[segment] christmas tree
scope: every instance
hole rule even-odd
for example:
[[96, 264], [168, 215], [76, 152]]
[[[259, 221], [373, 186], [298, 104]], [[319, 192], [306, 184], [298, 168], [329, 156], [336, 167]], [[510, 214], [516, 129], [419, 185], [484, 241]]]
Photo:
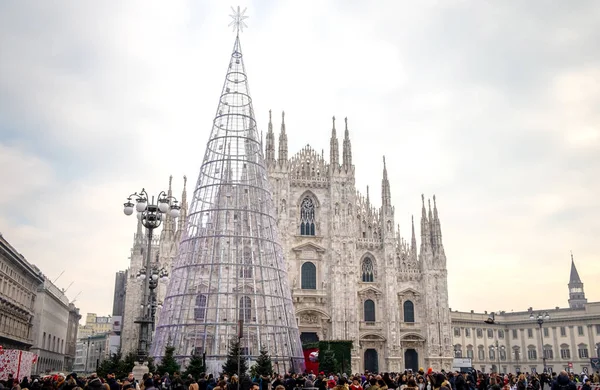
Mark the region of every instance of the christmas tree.
[[333, 373], [337, 372], [338, 364], [337, 359], [336, 361], [334, 354], [334, 350], [328, 349], [323, 351], [319, 351], [319, 370], [326, 374]]
[[197, 354], [193, 354], [185, 371], [183, 376], [186, 377], [190, 375], [197, 380], [201, 374], [205, 373], [206, 369], [203, 358]]
[[157, 368], [158, 373], [162, 374], [168, 373], [172, 376], [174, 372], [179, 372], [180, 366], [175, 359], [174, 356], [175, 347], [169, 345], [165, 347], [165, 353], [160, 363]]
[[[248, 369], [247, 365], [247, 361], [245, 357], [241, 355], [241, 351], [240, 342], [237, 338], [233, 338], [230, 342], [229, 347], [227, 358], [225, 362], [222, 367], [222, 371], [230, 376], [234, 375], [234, 374], [242, 376], [245, 374]], [[239, 361], [239, 373], [238, 370], [238, 359]]]
[[260, 354], [256, 361], [255, 370], [257, 375], [262, 376], [271, 376], [273, 372], [272, 363], [271, 359], [265, 347], [261, 347]]

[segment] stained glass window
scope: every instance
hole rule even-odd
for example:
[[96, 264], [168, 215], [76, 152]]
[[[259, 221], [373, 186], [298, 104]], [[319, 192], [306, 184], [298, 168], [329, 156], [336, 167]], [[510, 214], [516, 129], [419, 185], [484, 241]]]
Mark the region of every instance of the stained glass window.
[[315, 209], [313, 200], [309, 197], [305, 197], [302, 201], [300, 214], [301, 220], [301, 228], [300, 234], [307, 236], [315, 236]]
[[373, 282], [374, 280], [374, 267], [372, 259], [368, 257], [365, 257], [362, 262], [362, 281], [365, 282]]

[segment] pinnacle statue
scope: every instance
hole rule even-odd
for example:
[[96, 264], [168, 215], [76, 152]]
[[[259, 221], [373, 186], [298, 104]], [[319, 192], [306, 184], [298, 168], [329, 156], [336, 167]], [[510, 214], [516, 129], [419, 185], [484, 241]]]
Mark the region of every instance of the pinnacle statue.
[[178, 253], [172, 265], [171, 276], [152, 347], [151, 354], [160, 361], [167, 345], [175, 347], [175, 358], [185, 365], [192, 356], [203, 356], [206, 360], [207, 372], [220, 373], [231, 341], [240, 339], [243, 355], [253, 361], [260, 355], [261, 348], [268, 351], [279, 372], [303, 371], [304, 362], [282, 247], [275, 216], [275, 209], [257, 129], [238, 33], [244, 22], [238, 8], [236, 27], [238, 32], [228, 66], [225, 81], [190, 206]]

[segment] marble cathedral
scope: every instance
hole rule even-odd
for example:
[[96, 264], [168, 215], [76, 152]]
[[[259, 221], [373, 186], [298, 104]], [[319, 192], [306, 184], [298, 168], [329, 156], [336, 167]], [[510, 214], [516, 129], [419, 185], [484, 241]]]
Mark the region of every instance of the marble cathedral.
[[[353, 340], [352, 367], [353, 372], [372, 371], [399, 371], [408, 368], [430, 367], [450, 370], [453, 356], [450, 312], [448, 305], [446, 258], [442, 241], [441, 227], [435, 196], [432, 203], [423, 199], [420, 226], [420, 247], [418, 247], [413, 219], [410, 242], [400, 236], [391, 201], [391, 192], [385, 158], [383, 162], [381, 206], [375, 208], [368, 191], [365, 196], [356, 189], [350, 137], [346, 119], [340, 162], [339, 143], [334, 120], [331, 132], [329, 162], [309, 144], [289, 158], [285, 118], [283, 114], [277, 148], [271, 117], [265, 141], [265, 158], [276, 207], [277, 220], [286, 259], [295, 312], [303, 342], [322, 340]], [[135, 277], [143, 263], [146, 237], [139, 223], [130, 258], [122, 336], [122, 352], [134, 351], [137, 347], [138, 325], [134, 323], [142, 298], [142, 284]], [[153, 254], [160, 265], [169, 269], [177, 251], [186, 218], [187, 206], [185, 183], [182, 198], [182, 214], [177, 222], [168, 219], [153, 247]], [[164, 299], [166, 287], [158, 285], [158, 302]]]
[[277, 149], [271, 117], [265, 141], [265, 157], [274, 198], [282, 244], [285, 252], [296, 317], [303, 342], [317, 340], [353, 340], [352, 372], [375, 371], [399, 371], [408, 368], [430, 367], [450, 370], [453, 356], [450, 313], [448, 303], [446, 258], [442, 241], [441, 226], [435, 198], [432, 205], [423, 198], [420, 227], [420, 248], [418, 248], [413, 220], [411, 241], [402, 238], [395, 220], [387, 169], [383, 160], [381, 207], [374, 207], [367, 190], [366, 196], [357, 191], [348, 123], [346, 118], [342, 145], [341, 162], [335, 119], [331, 130], [329, 162], [309, 145], [289, 158], [285, 118], [283, 114]]

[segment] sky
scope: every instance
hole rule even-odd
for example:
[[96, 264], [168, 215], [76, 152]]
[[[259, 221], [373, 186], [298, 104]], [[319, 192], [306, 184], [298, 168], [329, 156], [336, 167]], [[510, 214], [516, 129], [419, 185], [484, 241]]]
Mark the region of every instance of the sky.
[[[285, 109], [290, 156], [308, 144], [328, 155], [331, 116], [348, 117], [357, 187], [379, 205], [383, 158], [385, 154], [397, 220], [404, 237], [409, 238], [411, 214], [420, 217], [421, 197], [436, 194], [448, 267], [449, 300], [452, 310], [516, 310], [566, 307], [571, 250], [590, 301], [600, 301], [600, 202], [600, 50], [600, 2], [500, 1], [315, 1], [241, 1], [250, 17], [241, 39], [259, 129], [266, 133], [269, 109], [273, 109], [276, 128], [280, 127], [279, 113]], [[172, 173], [174, 192], [180, 193], [184, 174], [195, 183], [235, 37], [229, 25], [230, 4], [220, 1], [139, 1], [120, 2], [30, 1], [0, 2], [0, 231], [14, 247], [66, 292], [83, 313], [111, 314], [115, 272], [127, 268], [137, 219], [123, 216], [122, 205], [128, 195], [144, 187], [154, 194], [166, 188]]]

